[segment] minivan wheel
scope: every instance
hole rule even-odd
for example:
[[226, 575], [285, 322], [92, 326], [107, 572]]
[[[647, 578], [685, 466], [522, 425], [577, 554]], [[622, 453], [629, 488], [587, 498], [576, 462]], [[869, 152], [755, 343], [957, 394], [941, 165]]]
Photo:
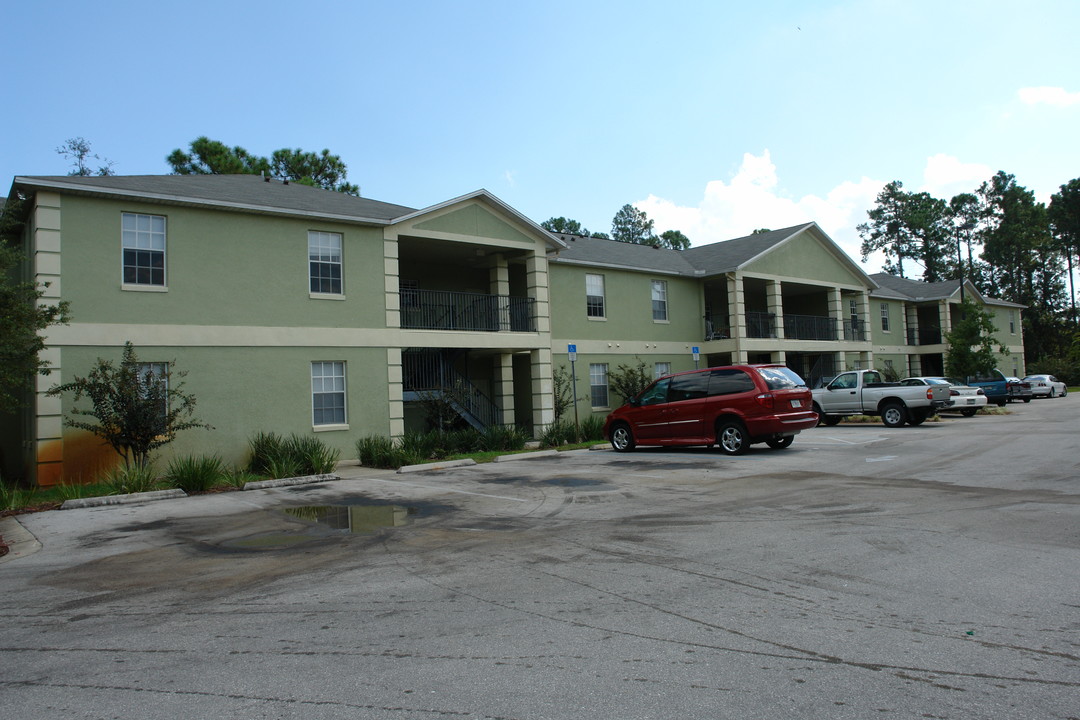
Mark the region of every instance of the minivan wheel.
[[613, 448], [619, 452], [627, 452], [632, 451], [635, 447], [635, 442], [629, 427], [625, 424], [620, 423], [612, 429], [610, 441]]
[[794, 436], [782, 436], [784, 437], [775, 438], [766, 440], [766, 444], [773, 449], [783, 449], [789, 447], [793, 442]]
[[749, 438], [747, 437], [745, 429], [741, 423], [737, 421], [727, 421], [718, 426], [717, 431], [717, 444], [722, 453], [729, 455], [739, 455], [744, 453], [747, 449], [749, 445]]

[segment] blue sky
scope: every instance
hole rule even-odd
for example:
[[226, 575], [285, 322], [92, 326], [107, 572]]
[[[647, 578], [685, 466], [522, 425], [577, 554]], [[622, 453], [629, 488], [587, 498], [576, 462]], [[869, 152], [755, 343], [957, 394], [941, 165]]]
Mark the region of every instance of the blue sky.
[[974, 188], [998, 169], [1011, 173], [1043, 200], [1080, 173], [1080, 55], [1078, 2], [855, 2], [472, 2], [159, 2], [60, 2], [2, 4], [5, 35], [0, 51], [8, 99], [0, 116], [0, 181], [5, 191], [14, 175], [65, 174], [70, 167], [54, 150], [68, 138], [82, 136], [122, 174], [166, 174], [165, 155], [202, 134], [265, 156], [277, 148], [329, 149], [342, 157], [364, 196], [420, 208], [484, 187], [537, 222], [561, 214], [605, 233], [618, 207], [631, 202], [656, 219], [656, 230], [681, 229], [695, 245], [814, 220], [858, 260], [856, 229], [883, 184], [894, 179], [944, 198]]

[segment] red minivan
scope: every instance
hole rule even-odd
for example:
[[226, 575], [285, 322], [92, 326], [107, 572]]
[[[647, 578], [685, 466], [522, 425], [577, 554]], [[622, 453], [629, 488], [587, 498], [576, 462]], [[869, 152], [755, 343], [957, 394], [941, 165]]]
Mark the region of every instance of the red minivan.
[[603, 432], [616, 451], [627, 452], [638, 446], [717, 445], [724, 454], [735, 455], [743, 453], [751, 444], [764, 442], [774, 449], [787, 448], [799, 432], [816, 426], [819, 419], [813, 410], [812, 396], [804, 381], [794, 372], [782, 365], [733, 365], [683, 372], [658, 379], [626, 404], [609, 414]]

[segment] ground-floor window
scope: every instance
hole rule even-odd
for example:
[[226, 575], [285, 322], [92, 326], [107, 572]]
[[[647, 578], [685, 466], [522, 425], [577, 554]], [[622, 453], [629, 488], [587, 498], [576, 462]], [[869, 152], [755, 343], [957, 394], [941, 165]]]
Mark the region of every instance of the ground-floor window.
[[600, 408], [609, 406], [608, 377], [607, 378], [608, 366], [606, 363], [595, 363], [589, 365], [590, 387], [591, 403], [592, 407]]
[[345, 363], [336, 361], [318, 361], [311, 363], [311, 370], [313, 425], [346, 425]]
[[654, 379], [671, 374], [671, 362], [656, 362], [654, 365]]

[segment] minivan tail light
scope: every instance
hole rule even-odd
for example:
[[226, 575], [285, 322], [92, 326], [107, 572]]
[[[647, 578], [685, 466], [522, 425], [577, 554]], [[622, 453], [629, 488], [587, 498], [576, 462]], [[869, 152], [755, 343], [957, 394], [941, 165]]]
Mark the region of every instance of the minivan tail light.
[[762, 393], [755, 397], [756, 401], [762, 406], [767, 409], [774, 409], [774, 396], [770, 393]]

